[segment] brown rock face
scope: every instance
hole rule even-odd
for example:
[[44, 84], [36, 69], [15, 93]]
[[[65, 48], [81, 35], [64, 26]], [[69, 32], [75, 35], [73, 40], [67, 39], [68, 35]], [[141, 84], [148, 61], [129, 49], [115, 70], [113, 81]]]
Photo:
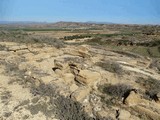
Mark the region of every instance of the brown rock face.
[[70, 73], [67, 73], [63, 75], [64, 77], [65, 82], [68, 83], [73, 83], [74, 81], [75, 76], [74, 75]]
[[54, 60], [54, 63], [55, 67], [56, 67], [61, 70], [64, 70], [68, 68], [68, 64], [63, 61], [64, 60], [59, 59], [58, 60]]
[[158, 94], [157, 92], [157, 96], [160, 100], [160, 91]]
[[90, 58], [91, 56], [88, 51], [90, 50], [85, 46], [79, 46], [78, 48], [74, 49], [69, 48], [68, 50], [68, 48], [64, 49], [64, 51], [67, 55], [68, 54], [75, 56], [79, 56], [85, 58]]
[[100, 74], [96, 72], [94, 72], [87, 70], [81, 70], [77, 76], [76, 75], [76, 80], [80, 83], [86, 85], [93, 85], [95, 82], [100, 80], [101, 78]]
[[82, 87], [78, 89], [70, 96], [75, 100], [81, 102], [88, 96], [91, 90], [89, 90], [91, 89], [86, 87]]
[[79, 87], [75, 84], [72, 84], [70, 87], [70, 91], [73, 92], [77, 90], [78, 88]]
[[124, 103], [129, 106], [134, 106], [141, 103], [142, 102], [140, 96], [133, 91], [132, 90], [127, 98], [126, 98]]
[[147, 116], [148, 120], [160, 120], [160, 115], [155, 112], [154, 112], [149, 109], [147, 109], [141, 106], [135, 106], [134, 109], [136, 111], [139, 113]]
[[121, 120], [129, 120], [131, 116], [130, 112], [129, 112], [125, 110], [120, 110], [119, 113], [118, 119]]

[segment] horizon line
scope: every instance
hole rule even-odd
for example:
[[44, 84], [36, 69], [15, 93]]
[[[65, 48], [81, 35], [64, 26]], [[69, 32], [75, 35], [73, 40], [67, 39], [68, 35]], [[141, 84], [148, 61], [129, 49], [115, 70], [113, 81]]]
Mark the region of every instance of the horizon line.
[[[154, 23], [156, 24], [152, 23], [118, 23], [103, 21], [66, 21], [68, 20], [64, 21], [59, 20], [61, 21], [52, 21], [54, 22], [48, 21], [34, 21], [28, 20], [30, 21], [12, 20], [14, 21], [10, 20], [0, 20], [0, 25], [5, 24], [12, 24], [17, 23], [18, 25], [18, 21], [20, 23], [27, 23], [25, 24], [29, 23], [27, 24], [32, 23], [42, 23], [49, 24], [53, 24], [61, 22], [72, 23], [81, 23], [88, 24], [86, 23], [91, 24], [110, 24], [125, 25], [160, 25], [160, 23]], [[2, 23], [3, 22], [5, 23]]]

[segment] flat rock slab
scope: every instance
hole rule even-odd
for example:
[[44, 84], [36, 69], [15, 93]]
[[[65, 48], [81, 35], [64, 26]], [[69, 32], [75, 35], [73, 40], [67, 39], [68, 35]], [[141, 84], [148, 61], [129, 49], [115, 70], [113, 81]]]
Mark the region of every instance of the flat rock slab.
[[96, 72], [93, 72], [89, 70], [81, 70], [77, 76], [76, 75], [76, 80], [80, 83], [81, 83], [85, 85], [93, 85], [95, 82], [100, 80], [101, 78], [101, 77], [100, 73]]

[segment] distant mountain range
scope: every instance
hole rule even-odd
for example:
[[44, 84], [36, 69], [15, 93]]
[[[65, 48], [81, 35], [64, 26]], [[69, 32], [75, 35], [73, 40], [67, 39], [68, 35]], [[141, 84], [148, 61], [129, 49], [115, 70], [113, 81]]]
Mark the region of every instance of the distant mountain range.
[[10, 24], [8, 25], [14, 24], [21, 25], [34, 24], [72, 24], [70, 23], [75, 24], [113, 24], [115, 23], [107, 22], [98, 22], [94, 21], [80, 22], [68, 22], [62, 21], [54, 23], [42, 22], [28, 21], [0, 21], [0, 24], [4, 24], [2, 25], [6, 24]]
[[[66, 21], [52, 22], [53, 23], [49, 22], [44, 22], [28, 21], [0, 21], [0, 25], [9, 25], [13, 26], [11, 25], [16, 26], [14, 25], [18, 26], [17, 25], [23, 26], [34, 25], [40, 25], [44, 26], [46, 25], [50, 25], [54, 27], [55, 26], [59, 26], [63, 27], [67, 26], [65, 27], [72, 26], [79, 26], [94, 25], [100, 25], [98, 24], [107, 25], [117, 24], [122, 25], [154, 25], [154, 24], [123, 24], [108, 22], [99, 22], [95, 21], [79, 22], [74, 22], [70, 21], [72, 22], [67, 21], [66, 23]], [[156, 24], [155, 25], [159, 25], [160, 24]]]
[[27, 21], [0, 21], [0, 24], [11, 24], [9, 25], [14, 24], [26, 25], [29, 24], [47, 24], [47, 22], [41, 22]]
[[108, 22], [100, 22], [92, 21], [88, 21], [84, 23], [95, 24], [114, 24], [116, 23]]

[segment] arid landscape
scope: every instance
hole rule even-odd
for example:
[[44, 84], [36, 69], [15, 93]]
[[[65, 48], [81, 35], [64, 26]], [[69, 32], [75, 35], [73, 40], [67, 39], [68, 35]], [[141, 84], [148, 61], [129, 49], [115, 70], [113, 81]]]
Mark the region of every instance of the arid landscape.
[[108, 24], [82, 23], [74, 22], [60, 22], [52, 24], [7, 24], [0, 25], [0, 109], [0, 120], [160, 120], [160, 26], [156, 25], [142, 25]]

